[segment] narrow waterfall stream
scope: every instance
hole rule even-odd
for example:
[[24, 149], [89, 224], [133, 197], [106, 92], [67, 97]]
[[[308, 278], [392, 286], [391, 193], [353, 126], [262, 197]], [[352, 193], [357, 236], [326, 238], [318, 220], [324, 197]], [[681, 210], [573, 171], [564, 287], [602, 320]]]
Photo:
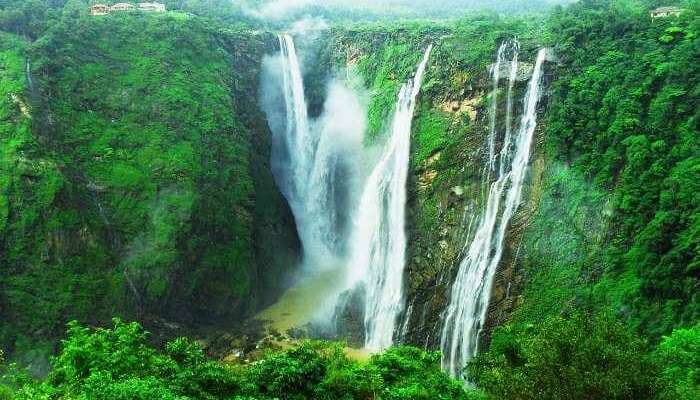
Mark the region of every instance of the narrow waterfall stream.
[[403, 85], [398, 96], [391, 127], [391, 133], [380, 158], [366, 183], [355, 219], [355, 228], [351, 241], [351, 263], [355, 280], [364, 284], [365, 294], [364, 320], [365, 330], [365, 347], [372, 351], [380, 351], [392, 345], [399, 315], [403, 310], [405, 301], [403, 290], [404, 270], [406, 262], [406, 241], [405, 224], [406, 186], [409, 164], [412, 121], [419, 92], [432, 48], [431, 44], [425, 51], [414, 78]]
[[[303, 206], [303, 198], [307, 188], [317, 140], [311, 136], [307, 111], [307, 105], [304, 93], [304, 87], [300, 65], [293, 39], [289, 34], [279, 35], [279, 40], [281, 55], [282, 85], [286, 109], [286, 118], [285, 133], [283, 137], [286, 153], [286, 161], [291, 172], [285, 175], [286, 179], [283, 185], [283, 189], [292, 207], [297, 209]], [[274, 157], [276, 161], [282, 157]]]
[[[462, 368], [477, 353], [479, 337], [486, 317], [494, 276], [502, 255], [506, 233], [510, 221], [520, 204], [523, 185], [527, 170], [536, 123], [536, 109], [541, 95], [543, 67], [547, 50], [541, 49], [538, 53], [536, 62], [523, 103], [524, 109], [518, 130], [513, 138], [509, 125], [506, 129], [500, 154], [496, 154], [497, 130], [495, 122], [497, 107], [492, 108], [492, 122], [487, 144], [489, 151], [487, 163], [486, 182], [492, 171], [496, 171], [496, 160], [500, 162], [496, 179], [492, 182], [476, 229], [470, 240], [451, 291], [450, 302], [446, 311], [441, 339], [441, 348], [443, 352], [443, 368], [454, 376], [460, 376]], [[512, 94], [518, 66], [518, 45], [514, 42], [507, 42], [499, 48], [496, 64], [492, 72], [494, 93], [492, 99], [497, 95], [501, 64], [506, 51], [513, 53], [507, 92], [507, 126], [512, 118]]]
[[488, 143], [489, 159], [486, 167], [488, 172], [485, 176], [486, 181], [492, 172], [495, 171], [496, 153], [496, 124], [497, 120], [496, 116], [498, 108], [498, 104], [499, 84], [501, 76], [501, 67], [504, 61], [506, 49], [509, 47], [510, 41], [504, 41], [498, 49], [495, 63], [491, 68], [492, 82], [491, 100]]

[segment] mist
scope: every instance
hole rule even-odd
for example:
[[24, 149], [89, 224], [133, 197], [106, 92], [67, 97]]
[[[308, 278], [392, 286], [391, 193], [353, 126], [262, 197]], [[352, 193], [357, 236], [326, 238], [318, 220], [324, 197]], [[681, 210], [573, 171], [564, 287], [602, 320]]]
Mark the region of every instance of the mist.
[[[297, 104], [290, 109], [285, 99], [290, 95], [290, 76], [284, 73], [290, 69], [279, 54], [268, 57], [263, 61], [261, 103], [273, 135], [272, 169], [277, 182], [293, 210], [304, 249], [303, 271], [335, 268], [342, 263], [346, 253], [350, 214], [355, 206], [362, 167], [357, 159], [362, 158], [364, 137], [367, 125], [367, 101], [368, 95], [363, 87], [349, 79], [347, 71], [339, 71], [324, 83], [323, 108], [320, 115], [314, 118], [307, 116], [308, 107], [304, 98], [296, 97]], [[298, 43], [309, 43], [315, 32], [306, 30], [309, 26], [323, 28], [313, 20], [308, 20], [294, 29], [302, 39]], [[301, 71], [310, 61], [302, 48], [298, 53]], [[290, 127], [290, 118], [293, 114], [305, 123]]]
[[443, 0], [439, 1], [429, 0], [269, 0], [255, 7], [250, 7], [248, 13], [252, 16], [262, 19], [282, 19], [298, 17], [307, 14], [321, 14], [325, 12], [344, 13], [351, 13], [347, 17], [351, 19], [373, 14], [380, 15], [385, 14], [409, 17], [416, 16], [446, 17], [463, 15], [471, 12], [487, 10], [507, 14], [520, 14], [529, 12], [542, 11], [557, 5], [575, 2], [577, 0]]

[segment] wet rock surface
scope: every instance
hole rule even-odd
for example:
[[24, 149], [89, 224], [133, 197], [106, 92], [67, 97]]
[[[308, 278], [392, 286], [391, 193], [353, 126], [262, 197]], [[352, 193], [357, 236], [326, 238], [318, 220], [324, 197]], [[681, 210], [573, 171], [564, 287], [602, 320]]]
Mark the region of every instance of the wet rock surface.
[[[449, 106], [451, 112], [459, 104], [475, 105], [476, 115], [468, 116], [473, 123], [466, 127], [465, 140], [439, 153], [414, 170], [409, 185], [409, 230], [408, 301], [411, 312], [404, 317], [405, 331], [404, 342], [431, 349], [440, 349], [444, 312], [449, 302], [451, 288], [468, 244], [467, 232], [477, 224], [486, 188], [482, 180], [486, 153], [485, 140], [488, 133], [488, 95], [491, 82], [486, 73], [466, 92], [466, 100], [443, 103], [442, 108]], [[547, 162], [544, 149], [544, 128], [541, 120], [537, 129], [521, 204], [507, 231], [504, 250], [494, 281], [491, 299], [481, 340], [486, 345], [494, 328], [506, 322], [518, 303], [524, 282], [521, 267], [523, 233], [537, 209], [543, 186], [543, 175]], [[523, 62], [516, 78], [514, 110], [514, 122], [518, 124], [522, 106], [521, 100], [533, 65]], [[500, 96], [498, 108], [502, 113], [505, 109], [505, 96]], [[540, 103], [542, 115], [546, 102], [544, 98]], [[504, 126], [496, 126], [500, 130], [504, 130]], [[455, 118], [460, 114], [458, 109]]]

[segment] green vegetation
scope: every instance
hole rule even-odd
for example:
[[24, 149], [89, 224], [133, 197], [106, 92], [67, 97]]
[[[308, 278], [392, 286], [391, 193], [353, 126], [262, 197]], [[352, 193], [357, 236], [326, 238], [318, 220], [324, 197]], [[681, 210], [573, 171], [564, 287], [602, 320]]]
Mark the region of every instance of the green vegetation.
[[650, 21], [647, 2], [584, 1], [553, 13], [549, 21], [551, 43], [561, 59], [546, 120], [548, 152], [552, 160], [536, 216], [524, 234], [523, 259], [525, 290], [510, 324], [495, 331], [489, 351], [480, 355], [469, 367], [470, 376], [493, 398], [696, 398], [700, 393], [700, 363], [695, 356], [700, 306], [697, 295], [700, 203], [698, 197], [700, 143], [698, 139], [698, 32], [698, 2], [684, 3], [685, 11], [680, 17]]
[[476, 357], [469, 365], [468, 374], [493, 399], [695, 399], [700, 393], [700, 363], [698, 349], [700, 326], [676, 331], [672, 336], [664, 338], [661, 346], [653, 353], [648, 353], [648, 346], [626, 326], [607, 316], [593, 316], [582, 312], [566, 317], [551, 317], [537, 324], [513, 324], [496, 330], [489, 351]]
[[[306, 71], [311, 114], [322, 106], [325, 79], [346, 66], [368, 92], [368, 147], [383, 140], [400, 86], [410, 79], [426, 45], [434, 44], [414, 122], [409, 193], [408, 296], [423, 313], [407, 340], [434, 347], [439, 325], [450, 278], [461, 255], [465, 214], [478, 207], [482, 195], [483, 145], [491, 102], [489, 68], [498, 45], [506, 38], [519, 38], [521, 62], [530, 64], [539, 46], [550, 46], [558, 60], [546, 65], [547, 99], [543, 101], [527, 201], [519, 210], [518, 241], [505, 250], [515, 292], [506, 296], [515, 311], [498, 309], [501, 326], [487, 333], [482, 353], [465, 368], [465, 375], [484, 392], [468, 391], [439, 371], [439, 355], [401, 346], [363, 362], [347, 359], [340, 344], [306, 342], [286, 351], [271, 352], [252, 364], [230, 365], [207, 359], [196, 343], [183, 338], [155, 348], [140, 326], [115, 320], [113, 328], [105, 328], [115, 315], [144, 322], [156, 317], [197, 326], [238, 322], [275, 297], [298, 251], [293, 222], [269, 171], [269, 131], [257, 103], [261, 57], [275, 50], [276, 38], [264, 28], [286, 26], [289, 20], [259, 22], [243, 11], [243, 2], [168, 0], [169, 14], [114, 14], [101, 19], [86, 16], [87, 1], [0, 0], [0, 348], [44, 379], [35, 381], [13, 366], [0, 366], [0, 399], [479, 399], [695, 399], [700, 397], [700, 302], [698, 289], [700, 242], [699, 1], [583, 0], [545, 15], [511, 18], [488, 13], [447, 21], [396, 21], [369, 12], [323, 9], [337, 23], [310, 45], [320, 60]], [[673, 3], [685, 8], [681, 16], [650, 20], [648, 9]], [[60, 347], [54, 343], [70, 319], [68, 335]], [[526, 89], [524, 79], [515, 84], [518, 99]], [[57, 354], [50, 366], [41, 364], [49, 354]]]
[[[700, 301], [697, 297], [697, 278], [700, 266], [698, 235], [700, 231], [700, 204], [697, 194], [700, 189], [700, 140], [697, 136], [699, 71], [697, 65], [700, 21], [698, 3], [690, 2], [687, 11], [678, 18], [650, 21], [646, 8], [603, 3], [596, 6], [578, 5], [552, 17], [552, 38], [559, 52], [566, 55], [564, 71], [556, 84], [549, 121], [549, 132], [560, 153], [574, 162], [574, 168], [597, 184], [613, 190], [611, 233], [597, 263], [601, 264], [603, 292], [620, 292], [622, 301], [632, 307], [628, 317], [631, 323], [654, 337], [670, 332], [675, 326], [689, 326], [700, 314]], [[619, 33], [624, 33], [626, 41], [617, 40]]]
[[657, 380], [660, 387], [659, 396], [663, 400], [678, 399], [694, 399], [700, 397], [700, 323], [691, 328], [675, 330], [672, 335], [663, 338], [660, 344], [653, 354], [653, 358], [662, 368]]
[[[546, 122], [549, 151], [556, 166], [549, 173], [548, 182], [538, 215], [526, 235], [527, 248], [526, 267], [529, 279], [524, 302], [514, 319], [525, 322], [543, 315], [556, 315], [563, 307], [546, 305], [558, 302], [566, 308], [580, 304], [612, 311], [645, 336], [655, 340], [677, 328], [691, 326], [700, 316], [700, 304], [697, 299], [699, 207], [698, 196], [700, 142], [697, 133], [698, 108], [697, 35], [699, 24], [697, 3], [689, 3], [681, 17], [651, 21], [646, 6], [631, 2], [622, 3], [601, 1], [581, 3], [556, 13], [550, 19], [551, 39], [562, 62], [553, 90]], [[669, 32], [674, 32], [674, 41], [659, 40]]]
[[308, 342], [281, 353], [270, 354], [249, 365], [230, 365], [206, 360], [202, 351], [197, 344], [186, 339], [177, 339], [167, 344], [162, 352], [147, 345], [146, 334], [138, 324], [115, 320], [113, 329], [87, 329], [74, 322], [69, 325], [67, 340], [63, 340], [61, 352], [52, 360], [52, 371], [44, 382], [29, 382], [20, 373], [6, 374], [4, 380], [15, 384], [1, 389], [7, 391], [14, 387], [14, 399], [100, 399], [107, 400], [130, 399], [312, 399], [327, 400], [380, 398], [391, 400], [465, 400], [478, 398], [477, 393], [466, 393], [462, 384], [449, 378], [440, 371], [438, 353], [428, 353], [412, 347], [395, 348], [382, 355], [374, 356], [367, 362], [352, 361], [345, 356], [341, 345], [316, 342]]
[[[274, 186], [269, 168], [268, 132], [260, 111], [246, 100], [257, 96], [257, 87], [242, 82], [257, 82], [257, 70], [268, 45], [264, 36], [241, 38], [240, 33], [196, 18], [184, 19], [177, 15], [112, 15], [100, 19], [66, 12], [33, 44], [3, 32], [0, 45], [2, 90], [0, 209], [0, 319], [0, 343], [22, 353], [36, 341], [58, 337], [65, 322], [72, 319], [104, 324], [115, 315], [134, 316], [154, 314], [185, 322], [209, 323], [253, 313], [293, 265], [297, 245], [289, 211]], [[279, 250], [270, 255], [269, 245]]]
[[[37, 322], [33, 329], [47, 328], [46, 322], [56, 318], [61, 313], [60, 296], [52, 296], [55, 303], [44, 303], [38, 300], [42, 282], [52, 282], [59, 273], [49, 268], [42, 276], [35, 280], [26, 275], [16, 274], [31, 263], [29, 256], [16, 264], [9, 261], [13, 251], [24, 256], [34, 251], [39, 259], [42, 253], [31, 246], [31, 242], [36, 239], [53, 240], [41, 227], [57, 221], [46, 221], [47, 214], [65, 181], [57, 165], [45, 152], [32, 134], [31, 119], [34, 111], [25, 94], [27, 84], [24, 53], [26, 42], [12, 34], [2, 33], [0, 37], [0, 124], [0, 267], [0, 307], [3, 321], [0, 327], [0, 342], [8, 344], [11, 330], [20, 326], [14, 326], [9, 321], [19, 312], [12, 307], [15, 301], [25, 307], [26, 318]], [[21, 284], [27, 290], [17, 290]], [[56, 217], [70, 217], [67, 213]]]
[[469, 375], [494, 398], [505, 399], [635, 399], [648, 398], [653, 391], [654, 370], [643, 355], [643, 343], [622, 325], [609, 318], [593, 318], [589, 315], [579, 314], [569, 318], [554, 317], [535, 325], [529, 324], [511, 325], [496, 332], [493, 337], [489, 352], [480, 354], [469, 366]]

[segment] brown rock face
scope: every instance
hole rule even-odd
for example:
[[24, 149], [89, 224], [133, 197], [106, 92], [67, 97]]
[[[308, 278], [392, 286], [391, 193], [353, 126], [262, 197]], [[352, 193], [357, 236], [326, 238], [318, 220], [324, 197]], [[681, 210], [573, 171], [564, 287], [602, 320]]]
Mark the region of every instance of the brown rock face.
[[446, 101], [439, 106], [443, 111], [447, 113], [462, 114], [467, 114], [471, 122], [477, 121], [478, 109], [483, 101], [484, 98], [483, 93], [474, 97], [468, 98], [462, 100], [458, 100]]

